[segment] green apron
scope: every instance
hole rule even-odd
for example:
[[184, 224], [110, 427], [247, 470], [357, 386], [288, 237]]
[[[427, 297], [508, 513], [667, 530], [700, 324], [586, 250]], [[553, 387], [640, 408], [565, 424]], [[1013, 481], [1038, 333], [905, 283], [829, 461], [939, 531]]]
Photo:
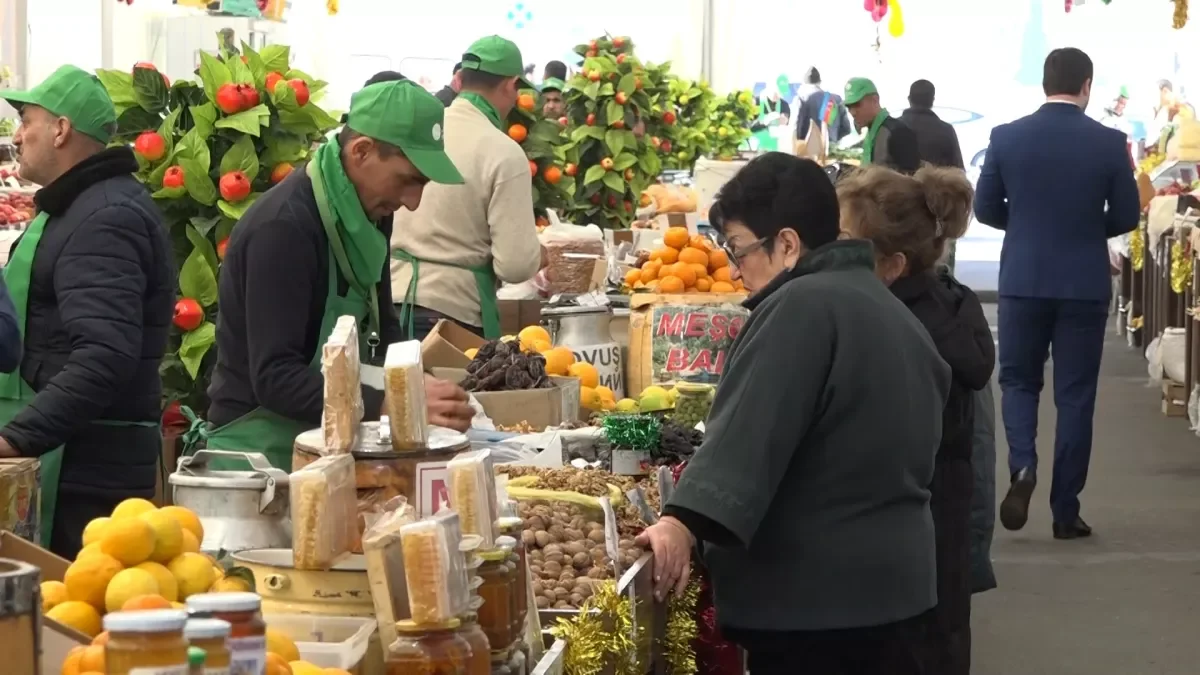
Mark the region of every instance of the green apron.
[[[778, 151], [778, 138], [772, 134], [773, 126], [767, 126], [751, 134], [757, 140], [758, 150], [762, 152]], [[765, 98], [760, 103], [759, 120], [763, 118], [769, 113], [781, 111], [780, 101], [775, 103], [772, 110], [768, 108], [768, 102]]]
[[[313, 175], [312, 184], [323, 226], [329, 240], [330, 258], [327, 297], [317, 342], [318, 347], [310, 364], [315, 370], [320, 368], [321, 347], [327, 340], [341, 316], [351, 315], [360, 323], [370, 316], [370, 330], [360, 336], [362, 353], [370, 354], [378, 344], [378, 308], [375, 288], [358, 288], [336, 225], [336, 217], [330, 208], [322, 181]], [[194, 454], [203, 439], [206, 449], [263, 453], [275, 468], [291, 472], [295, 438], [300, 434], [313, 428], [311, 424], [287, 418], [260, 406], [235, 420], [218, 428], [211, 428], [188, 411], [184, 412], [194, 421], [184, 440], [186, 455]], [[248, 470], [249, 465], [241, 460], [214, 459], [207, 465], [214, 470]], [[345, 297], [338, 294], [338, 269], [350, 283]], [[315, 163], [308, 163], [308, 172], [311, 177]]]
[[[3, 270], [3, 278], [15, 307], [21, 334], [24, 339], [32, 268], [37, 248], [49, 218], [48, 213], [42, 212], [29, 224], [18, 245]], [[40, 503], [39, 508], [41, 546], [49, 549], [55, 514], [63, 457], [63, 445], [44, 453], [39, 458]], [[22, 379], [19, 368], [15, 373], [0, 375], [0, 425], [7, 425], [35, 398], [36, 392]], [[109, 426], [157, 428], [159, 421], [137, 422], [94, 420], [93, 424]]]
[[411, 265], [411, 277], [403, 302], [399, 318], [401, 326], [407, 330], [406, 337], [413, 339], [415, 335], [414, 322], [417, 286], [422, 262], [434, 265], [453, 267], [469, 272], [473, 274], [480, 298], [480, 306], [484, 337], [490, 340], [499, 339], [501, 335], [496, 286], [498, 282], [490, 265], [483, 265], [475, 267], [419, 259], [403, 249], [395, 248], [391, 254], [392, 258]]

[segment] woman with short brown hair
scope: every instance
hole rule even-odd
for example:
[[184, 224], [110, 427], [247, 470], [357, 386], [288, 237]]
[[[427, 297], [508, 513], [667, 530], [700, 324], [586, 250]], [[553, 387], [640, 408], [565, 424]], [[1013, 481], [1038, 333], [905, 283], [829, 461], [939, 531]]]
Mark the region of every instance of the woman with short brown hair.
[[974, 425], [974, 392], [987, 387], [995, 364], [995, 344], [977, 296], [938, 265], [949, 242], [964, 235], [970, 219], [973, 191], [962, 170], [926, 167], [910, 177], [882, 167], [869, 167], [844, 178], [838, 185], [842, 229], [852, 237], [870, 240], [876, 248], [876, 274], [927, 328], [941, 357], [951, 366], [953, 380], [943, 416], [942, 437], [936, 458], [930, 505], [934, 520], [937, 562], [938, 603], [931, 621], [925, 653], [927, 673], [931, 675], [967, 675], [970, 670], [970, 515], [973, 478], [971, 459]]

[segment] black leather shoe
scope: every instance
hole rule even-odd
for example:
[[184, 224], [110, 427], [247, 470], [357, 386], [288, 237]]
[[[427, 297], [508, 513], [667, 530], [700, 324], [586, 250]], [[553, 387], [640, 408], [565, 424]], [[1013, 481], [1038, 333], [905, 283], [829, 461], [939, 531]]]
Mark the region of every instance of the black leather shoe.
[[1053, 523], [1053, 535], [1055, 539], [1068, 540], [1089, 537], [1092, 533], [1092, 529], [1078, 516], [1073, 523]]
[[1022, 529], [1027, 521], [1030, 500], [1036, 485], [1036, 473], [1031, 467], [1019, 471], [1012, 476], [1012, 483], [1000, 507], [1000, 517], [1002, 525], [1008, 530], [1013, 531]]

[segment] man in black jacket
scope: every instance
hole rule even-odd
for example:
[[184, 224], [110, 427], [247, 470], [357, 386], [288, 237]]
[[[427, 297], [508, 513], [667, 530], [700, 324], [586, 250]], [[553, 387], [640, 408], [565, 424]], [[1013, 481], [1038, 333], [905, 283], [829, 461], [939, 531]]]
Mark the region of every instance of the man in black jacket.
[[957, 168], [961, 169], [965, 168], [957, 135], [952, 125], [941, 120], [932, 110], [935, 94], [935, 87], [930, 81], [921, 79], [911, 84], [908, 99], [910, 107], [903, 112], [900, 118], [916, 135], [920, 160], [935, 166]]
[[831, 92], [826, 92], [821, 86], [821, 75], [815, 67], [810, 67], [804, 78], [805, 83], [800, 95], [800, 105], [796, 117], [796, 140], [805, 140], [811, 124], [826, 125], [828, 132], [828, 141], [832, 145], [851, 133], [851, 120], [841, 96]]
[[899, 120], [890, 116], [889, 112], [881, 106], [879, 94], [874, 83], [867, 78], [851, 78], [845, 86], [845, 102], [848, 110], [859, 130], [864, 133], [862, 165], [881, 165], [911, 176], [919, 168], [920, 160], [916, 136], [912, 130]]
[[0, 456], [39, 457], [42, 461], [43, 539], [56, 554], [70, 558], [78, 552], [84, 526], [94, 518], [108, 515], [123, 498], [153, 496], [160, 451], [161, 382], [158, 370], [166, 348], [173, 312], [176, 282], [170, 242], [160, 214], [144, 186], [133, 177], [139, 166], [128, 146], [105, 149], [116, 128], [116, 109], [98, 79], [75, 66], [63, 66], [30, 92], [0, 92], [21, 114], [22, 124], [14, 136], [23, 178], [44, 186], [34, 197], [39, 213], [15, 245], [3, 274], [24, 329], [25, 352], [18, 375], [0, 377]]
[[460, 62], [455, 64], [452, 73], [452, 80], [445, 86], [434, 95], [445, 107], [449, 107], [458, 95], [461, 89], [461, 73], [462, 63]]

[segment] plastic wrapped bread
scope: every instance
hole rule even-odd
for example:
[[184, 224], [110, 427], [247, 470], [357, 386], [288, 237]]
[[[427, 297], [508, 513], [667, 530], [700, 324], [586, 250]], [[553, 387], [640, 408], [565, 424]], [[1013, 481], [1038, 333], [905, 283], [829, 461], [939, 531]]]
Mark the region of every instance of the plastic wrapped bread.
[[442, 623], [463, 613], [468, 603], [465, 566], [463, 556], [459, 551], [460, 537], [457, 515], [451, 511], [444, 511], [437, 516], [405, 525], [400, 530], [405, 578], [411, 619], [420, 624]]
[[321, 363], [324, 380], [324, 405], [322, 419], [325, 452], [329, 454], [347, 453], [352, 450], [363, 414], [360, 377], [360, 359], [357, 324], [354, 316], [340, 316], [322, 349]]
[[400, 496], [391, 501], [405, 502], [397, 508], [384, 513], [368, 527], [363, 537], [363, 547], [368, 579], [382, 643], [390, 645], [396, 638], [395, 622], [409, 618], [409, 606], [402, 541], [400, 531], [403, 526], [415, 521], [415, 510]]
[[357, 525], [356, 508], [357, 498], [354, 461], [350, 454], [325, 456], [293, 473], [289, 477], [290, 506], [293, 529], [293, 567], [300, 570], [328, 570], [349, 553]]
[[413, 340], [389, 345], [385, 360], [385, 408], [389, 423], [392, 447], [398, 451], [423, 449], [427, 441], [427, 415], [420, 341]]
[[497, 535], [496, 524], [498, 518], [493, 458], [489, 448], [459, 454], [447, 464], [447, 481], [451, 507], [458, 513], [462, 531], [465, 535], [477, 535], [482, 539], [482, 548], [493, 549]]

